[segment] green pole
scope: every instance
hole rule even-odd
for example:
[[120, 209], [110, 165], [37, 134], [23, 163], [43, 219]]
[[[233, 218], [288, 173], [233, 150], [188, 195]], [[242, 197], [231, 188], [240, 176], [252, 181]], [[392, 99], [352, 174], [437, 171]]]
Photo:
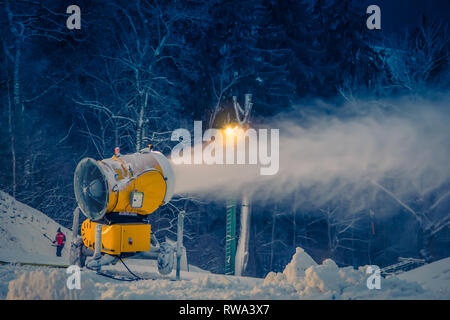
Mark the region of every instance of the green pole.
[[236, 203], [234, 199], [229, 199], [226, 206], [227, 210], [226, 221], [226, 235], [225, 258], [225, 274], [230, 275], [234, 275], [235, 269], [236, 242]]

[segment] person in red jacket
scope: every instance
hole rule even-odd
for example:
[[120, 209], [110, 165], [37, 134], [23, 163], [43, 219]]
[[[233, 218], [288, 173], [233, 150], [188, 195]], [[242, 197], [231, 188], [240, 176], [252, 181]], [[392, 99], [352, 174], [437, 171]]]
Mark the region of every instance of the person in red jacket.
[[52, 242], [57, 244], [56, 255], [56, 256], [60, 257], [61, 255], [62, 250], [65, 244], [66, 237], [65, 236], [62, 232], [60, 228], [58, 228], [57, 233], [57, 234], [54, 241]]

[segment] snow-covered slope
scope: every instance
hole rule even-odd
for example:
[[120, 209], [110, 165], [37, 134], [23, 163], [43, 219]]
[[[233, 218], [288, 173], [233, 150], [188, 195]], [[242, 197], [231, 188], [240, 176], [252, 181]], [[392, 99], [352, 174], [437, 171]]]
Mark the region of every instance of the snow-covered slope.
[[[0, 261], [15, 262], [28, 262], [50, 264], [67, 264], [68, 260], [69, 246], [71, 239], [71, 232], [41, 212], [26, 205], [16, 200], [12, 197], [0, 190]], [[44, 235], [53, 240], [59, 226], [66, 236], [66, 245], [63, 250], [62, 257], [56, 257], [56, 249], [48, 239]]]
[[440, 293], [444, 296], [450, 297], [450, 257], [432, 263], [409, 271], [398, 275], [398, 278], [411, 282], [415, 282], [419, 283], [422, 287], [428, 290], [432, 290]]

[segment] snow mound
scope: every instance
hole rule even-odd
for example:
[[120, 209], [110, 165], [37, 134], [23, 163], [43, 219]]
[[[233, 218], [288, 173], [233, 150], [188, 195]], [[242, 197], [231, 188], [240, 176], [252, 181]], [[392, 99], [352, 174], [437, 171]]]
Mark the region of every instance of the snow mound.
[[329, 259], [324, 260], [321, 264], [317, 264], [302, 248], [297, 248], [292, 260], [286, 267], [282, 273], [277, 273], [271, 272], [265, 277], [263, 286], [267, 289], [270, 288], [277, 288], [286, 292], [291, 290], [295, 291], [297, 298], [304, 299], [430, 299], [435, 298], [448, 299], [449, 295], [442, 295], [442, 292], [428, 291], [423, 288], [419, 283], [412, 281], [409, 282], [396, 277], [386, 278], [381, 278], [381, 289], [369, 289], [367, 285], [367, 281], [370, 275], [366, 273], [367, 266], [363, 266], [356, 270], [351, 267], [339, 268], [333, 260]]
[[40, 270], [25, 272], [16, 279], [9, 282], [8, 291], [6, 299], [35, 300], [62, 300], [95, 299], [96, 295], [96, 290], [95, 285], [91, 279], [82, 279], [81, 284], [81, 289], [68, 289], [67, 284], [68, 274], [66, 274], [65, 270], [60, 270], [45, 268], [41, 268]]
[[308, 268], [312, 266], [316, 266], [317, 264], [302, 248], [298, 247], [291, 261], [285, 268], [283, 273], [288, 281], [294, 282], [298, 279], [305, 277], [305, 272]]
[[321, 265], [312, 266], [305, 271], [305, 276], [304, 281], [305, 289], [312, 288], [317, 289], [317, 291], [322, 293], [333, 292], [338, 292], [341, 288], [339, 281], [340, 277], [335, 277], [338, 273], [338, 267], [334, 261], [330, 259], [326, 259]]

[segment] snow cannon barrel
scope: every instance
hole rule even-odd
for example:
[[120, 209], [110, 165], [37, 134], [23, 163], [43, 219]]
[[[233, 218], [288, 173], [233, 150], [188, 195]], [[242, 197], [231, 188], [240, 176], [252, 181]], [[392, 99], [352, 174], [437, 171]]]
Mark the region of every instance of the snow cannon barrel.
[[162, 205], [169, 202], [174, 192], [175, 179], [173, 170], [167, 158], [161, 153], [145, 148], [139, 152], [127, 155], [116, 155], [110, 158], [97, 161], [91, 158], [84, 158], [78, 164], [74, 176], [74, 189], [77, 202], [84, 215], [93, 221], [100, 221], [109, 212], [123, 212], [143, 215], [147, 215], [153, 212]]

